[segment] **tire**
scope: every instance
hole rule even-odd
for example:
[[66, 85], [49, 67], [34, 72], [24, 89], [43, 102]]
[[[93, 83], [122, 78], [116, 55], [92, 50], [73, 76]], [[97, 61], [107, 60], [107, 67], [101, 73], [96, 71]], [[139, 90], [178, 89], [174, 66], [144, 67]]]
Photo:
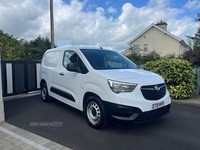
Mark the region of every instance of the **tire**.
[[41, 87], [41, 97], [44, 102], [48, 102], [52, 101], [52, 98], [49, 96], [47, 87], [46, 83], [43, 83]]
[[90, 96], [86, 101], [84, 109], [84, 113], [87, 121], [90, 126], [95, 129], [99, 129], [103, 128], [107, 126], [106, 115], [105, 109], [101, 101], [101, 99], [96, 96]]

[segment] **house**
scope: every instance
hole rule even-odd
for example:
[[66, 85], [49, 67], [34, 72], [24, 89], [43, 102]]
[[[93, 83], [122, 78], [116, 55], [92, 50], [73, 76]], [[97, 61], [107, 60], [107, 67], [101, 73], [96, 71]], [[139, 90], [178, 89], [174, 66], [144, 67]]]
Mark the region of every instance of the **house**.
[[161, 21], [156, 24], [152, 24], [135, 37], [127, 43], [131, 46], [130, 47], [129, 49], [122, 52], [123, 55], [127, 55], [131, 53], [132, 52], [144, 54], [149, 52], [154, 51], [162, 56], [165, 56], [171, 54], [177, 56], [181, 55], [185, 51], [187, 50], [187, 45], [183, 40], [167, 31], [167, 23], [163, 21]]

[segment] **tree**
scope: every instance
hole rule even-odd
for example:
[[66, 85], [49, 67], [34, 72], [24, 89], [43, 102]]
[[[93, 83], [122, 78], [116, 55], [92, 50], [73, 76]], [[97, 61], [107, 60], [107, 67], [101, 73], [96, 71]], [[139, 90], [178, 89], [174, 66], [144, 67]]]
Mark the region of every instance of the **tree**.
[[[200, 48], [200, 27], [198, 27], [197, 32], [197, 34], [196, 32], [194, 37], [188, 36], [187, 37], [191, 39], [193, 42], [193, 48]], [[200, 24], [200, 12], [199, 14], [198, 12], [197, 17], [195, 20]]]
[[41, 60], [43, 55], [46, 50], [51, 48], [51, 43], [48, 37], [44, 38], [44, 37], [39, 36], [34, 40], [28, 41], [22, 38], [16, 38], [12, 36], [14, 35], [9, 35], [8, 33], [4, 33], [1, 29], [0, 32], [0, 45], [1, 59], [4, 60], [26, 60], [30, 61], [35, 60], [39, 61]]
[[24, 54], [23, 56], [25, 60], [41, 60], [43, 55], [46, 50], [51, 48], [51, 43], [48, 37], [44, 38], [44, 37], [39, 36], [34, 40], [29, 41], [31, 42], [27, 42], [27, 41], [23, 43], [24, 50]]
[[[188, 36], [186, 37], [190, 38], [193, 44], [193, 46], [190, 46], [190, 50], [185, 52], [182, 56], [182, 58], [187, 60], [191, 62], [193, 66], [200, 66], [200, 26], [197, 31], [197, 33], [195, 33], [194, 37]], [[200, 13], [198, 13], [197, 16], [196, 20], [200, 25]]]
[[4, 33], [1, 29], [0, 32], [0, 45], [1, 59], [4, 60], [26, 60], [30, 61], [35, 60], [39, 61], [41, 60], [43, 55], [46, 50], [51, 48], [51, 43], [48, 37], [45, 38], [40, 36], [40, 35], [34, 40], [28, 41], [22, 38], [14, 37], [12, 36], [14, 35], [9, 35], [8, 33]]
[[194, 66], [199, 66], [200, 68], [200, 48], [196, 47], [193, 48], [195, 49], [190, 49], [190, 50], [185, 52], [182, 56], [182, 58], [187, 60]]
[[0, 45], [1, 59], [4, 60], [19, 60], [21, 59], [22, 51], [22, 47], [18, 39], [19, 38], [14, 38], [13, 35], [8, 35], [10, 34], [4, 33], [1, 29], [0, 31]]

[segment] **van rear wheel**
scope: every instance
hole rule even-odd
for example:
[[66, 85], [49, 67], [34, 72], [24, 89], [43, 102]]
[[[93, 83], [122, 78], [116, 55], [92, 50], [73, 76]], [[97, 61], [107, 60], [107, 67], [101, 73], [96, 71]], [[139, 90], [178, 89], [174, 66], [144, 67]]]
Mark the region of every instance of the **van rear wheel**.
[[46, 83], [43, 83], [41, 89], [41, 97], [44, 102], [49, 102], [53, 99], [49, 96], [47, 87]]
[[84, 112], [86, 119], [88, 123], [92, 128], [99, 129], [105, 127], [107, 125], [106, 116], [105, 110], [103, 105], [100, 99], [96, 96], [90, 96], [86, 101], [85, 107], [84, 108]]

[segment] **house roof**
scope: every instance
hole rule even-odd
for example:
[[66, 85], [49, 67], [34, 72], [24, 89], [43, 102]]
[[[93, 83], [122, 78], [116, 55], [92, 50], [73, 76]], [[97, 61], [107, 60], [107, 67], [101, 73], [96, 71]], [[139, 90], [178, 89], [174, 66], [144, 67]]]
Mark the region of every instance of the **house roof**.
[[186, 47], [187, 47], [187, 45], [183, 40], [176, 36], [167, 31], [162, 29], [156, 25], [154, 24], [152, 24], [144, 30], [131, 40], [128, 42], [129, 45], [138, 38], [142, 35], [147, 31], [153, 27], [168, 35], [180, 42]]

